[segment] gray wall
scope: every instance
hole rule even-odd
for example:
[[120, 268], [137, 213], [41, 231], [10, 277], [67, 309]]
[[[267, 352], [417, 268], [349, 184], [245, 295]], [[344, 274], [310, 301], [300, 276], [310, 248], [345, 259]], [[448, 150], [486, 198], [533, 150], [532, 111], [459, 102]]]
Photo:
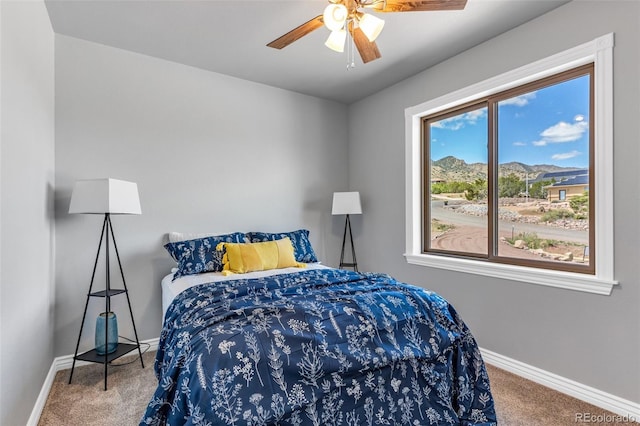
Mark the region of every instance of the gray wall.
[[[141, 216], [113, 216], [113, 223], [140, 339], [157, 338], [161, 327], [161, 280], [174, 264], [162, 247], [163, 237], [167, 232], [285, 231], [305, 227], [311, 231], [311, 240], [322, 262], [336, 264], [341, 240], [340, 223], [330, 215], [332, 192], [347, 189], [347, 109], [343, 105], [65, 36], [56, 35], [56, 266], [55, 355], [73, 353], [102, 223], [99, 216], [67, 214], [72, 187], [76, 179], [111, 177], [138, 183], [142, 209]], [[103, 302], [91, 301], [83, 347], [91, 347], [95, 318], [104, 308]], [[128, 318], [123, 298], [113, 298], [120, 326], [126, 333]], [[103, 272], [99, 270], [97, 285], [104, 287]]]
[[[364, 269], [388, 272], [400, 279], [435, 290], [450, 300], [468, 323], [482, 347], [635, 402], [640, 402], [640, 274], [638, 254], [640, 204], [638, 192], [640, 152], [638, 118], [640, 114], [639, 79], [640, 2], [574, 1], [551, 12], [355, 104], [349, 107], [349, 189], [361, 191], [364, 212], [357, 230], [358, 259]], [[405, 239], [405, 158], [404, 109], [586, 42], [610, 32], [615, 32], [614, 64], [615, 152], [615, 276], [621, 283], [609, 297], [409, 265], [403, 259]]]
[[[100, 217], [66, 214], [73, 181], [84, 178], [113, 177], [138, 182], [144, 215], [113, 218], [141, 339], [157, 338], [161, 322], [159, 281], [173, 264], [160, 246], [166, 231], [286, 230], [306, 226], [323, 262], [336, 265], [343, 222], [329, 215], [333, 190], [361, 190], [365, 214], [353, 218], [360, 269], [388, 272], [401, 279], [431, 288], [446, 296], [463, 315], [483, 347], [633, 401], [640, 402], [640, 362], [639, 272], [637, 257], [639, 202], [637, 190], [640, 128], [638, 28], [640, 5], [634, 2], [573, 2], [347, 108], [341, 105], [67, 37], [56, 35], [55, 84], [55, 154], [54, 149], [54, 38], [43, 3], [1, 1], [0, 6], [1, 63], [0, 218], [0, 425], [25, 424], [54, 356], [73, 353], [101, 224]], [[606, 297], [407, 265], [404, 257], [404, 109], [610, 32], [615, 32], [615, 219], [616, 277], [622, 284]], [[83, 345], [91, 346], [93, 320], [102, 307], [92, 303]], [[122, 303], [115, 301], [123, 329], [127, 329]], [[55, 241], [53, 237], [54, 154], [55, 158]]]
[[0, 425], [24, 425], [28, 419], [53, 359], [53, 225], [54, 151], [54, 36], [44, 3], [39, 1], [23, 2], [1, 1], [0, 5], [1, 73], [0, 93], [1, 124], [0, 147], [0, 191], [1, 195], [0, 226]]

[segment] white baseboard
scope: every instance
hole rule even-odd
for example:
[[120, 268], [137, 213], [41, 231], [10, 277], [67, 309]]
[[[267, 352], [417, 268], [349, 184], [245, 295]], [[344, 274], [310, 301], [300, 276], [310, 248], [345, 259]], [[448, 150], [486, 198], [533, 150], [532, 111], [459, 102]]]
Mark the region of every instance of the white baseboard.
[[538, 368], [507, 357], [485, 349], [481, 349], [481, 353], [483, 358], [486, 363], [510, 372], [527, 379], [601, 408], [633, 421], [640, 421], [640, 403], [636, 403], [616, 396]]
[[30, 416], [27, 422], [27, 426], [37, 426], [42, 412], [44, 408], [49, 392], [51, 388], [57, 371], [56, 366], [55, 359], [51, 366], [46, 377], [40, 392]]
[[[640, 404], [616, 396], [521, 362], [485, 349], [480, 349], [485, 362], [537, 383], [609, 411], [616, 414], [635, 421], [640, 421]], [[26, 426], [37, 426], [40, 417], [57, 372], [63, 370], [71, 368], [73, 360], [73, 355], [66, 355], [54, 359]], [[149, 351], [158, 350], [159, 337], [139, 342], [143, 344], [150, 344]], [[77, 361], [75, 366], [88, 365], [88, 362]], [[134, 356], [137, 352], [133, 352], [125, 356]]]
[[[26, 426], [37, 426], [55, 377], [56, 373], [61, 370], [70, 369], [72, 366], [74, 354], [62, 356], [54, 358], [54, 359], [44, 382]], [[158, 350], [159, 338], [155, 338], [139, 342], [142, 345], [149, 345], [148, 351]], [[83, 361], [76, 361], [76, 367], [92, 364], [91, 363]], [[130, 356], [138, 356], [137, 351], [133, 351], [128, 354], [124, 355], [123, 358]]]

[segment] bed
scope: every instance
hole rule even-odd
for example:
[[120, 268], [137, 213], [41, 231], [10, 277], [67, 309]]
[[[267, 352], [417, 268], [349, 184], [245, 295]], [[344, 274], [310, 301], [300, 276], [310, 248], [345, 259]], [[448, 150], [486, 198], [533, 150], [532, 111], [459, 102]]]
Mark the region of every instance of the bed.
[[[240, 274], [229, 274], [214, 270], [180, 276], [179, 268], [163, 280], [163, 304], [166, 308], [155, 365], [158, 386], [141, 420], [142, 425], [496, 425], [496, 417], [487, 373], [477, 345], [470, 331], [450, 304], [437, 294], [396, 280], [386, 274], [360, 273], [330, 268], [315, 262]], [[251, 237], [236, 237], [239, 246], [250, 246]], [[192, 259], [197, 248], [192, 245], [190, 250]], [[297, 258], [302, 257], [291, 244]]]

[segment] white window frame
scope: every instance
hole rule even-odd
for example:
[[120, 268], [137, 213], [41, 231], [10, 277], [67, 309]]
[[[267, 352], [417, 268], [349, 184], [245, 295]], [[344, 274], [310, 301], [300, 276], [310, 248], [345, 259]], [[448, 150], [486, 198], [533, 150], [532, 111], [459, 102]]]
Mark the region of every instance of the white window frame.
[[[609, 33], [584, 44], [437, 98], [405, 109], [406, 177], [406, 246], [404, 255], [408, 263], [418, 265], [505, 279], [540, 285], [606, 295], [610, 295], [614, 286], [619, 283], [614, 279], [613, 174], [613, 59], [614, 33]], [[435, 255], [422, 252], [422, 166], [421, 153], [423, 117], [461, 105], [471, 101], [556, 74], [592, 62], [594, 63], [594, 100], [595, 118], [594, 146], [595, 204], [595, 247], [590, 249], [597, 253], [594, 275], [488, 262], [475, 259]]]

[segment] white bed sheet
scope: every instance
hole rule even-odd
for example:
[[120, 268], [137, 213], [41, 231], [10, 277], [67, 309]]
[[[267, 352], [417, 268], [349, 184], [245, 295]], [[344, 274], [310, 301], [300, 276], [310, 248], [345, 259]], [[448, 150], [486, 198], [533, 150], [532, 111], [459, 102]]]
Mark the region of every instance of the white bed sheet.
[[253, 272], [242, 274], [234, 274], [226, 276], [219, 272], [213, 272], [183, 276], [172, 282], [174, 269], [169, 274], [164, 277], [161, 282], [162, 292], [162, 299], [163, 319], [166, 312], [172, 301], [183, 291], [193, 286], [201, 284], [239, 279], [245, 279], [258, 278], [276, 275], [299, 272], [312, 269], [323, 269], [330, 268], [319, 263], [310, 263], [304, 268], [300, 268], [294, 267]]

